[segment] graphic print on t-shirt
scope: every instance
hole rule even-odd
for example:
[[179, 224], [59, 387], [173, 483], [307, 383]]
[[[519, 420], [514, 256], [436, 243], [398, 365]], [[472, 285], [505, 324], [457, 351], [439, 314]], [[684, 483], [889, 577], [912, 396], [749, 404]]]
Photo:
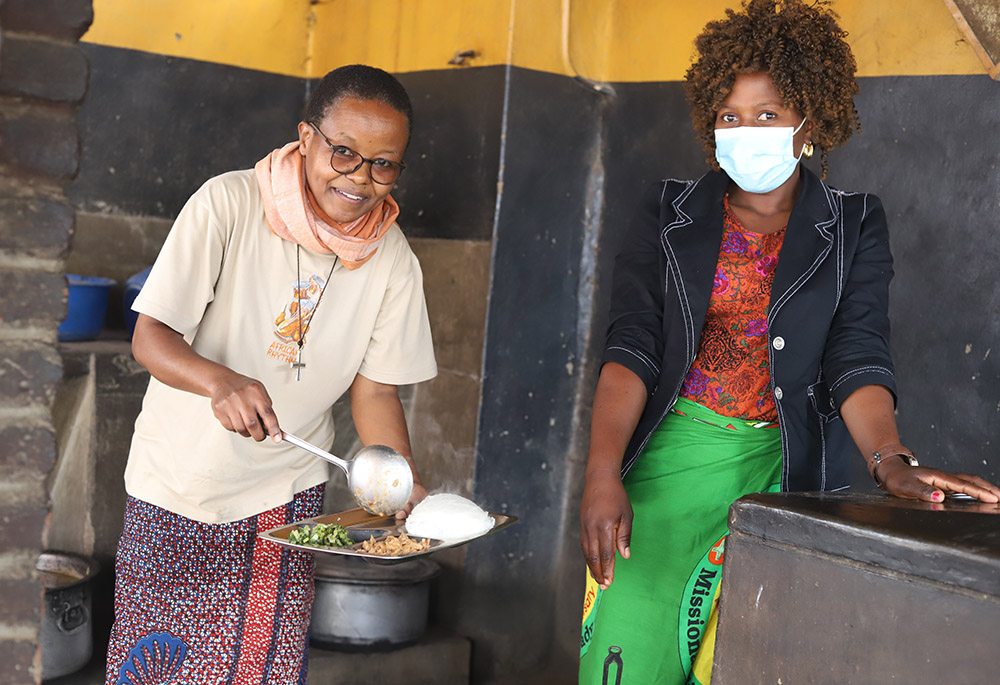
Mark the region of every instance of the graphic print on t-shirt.
[[312, 316], [318, 305], [325, 282], [322, 276], [312, 274], [308, 280], [293, 281], [290, 299], [274, 320], [274, 334], [279, 342], [273, 342], [267, 352], [268, 356], [290, 363], [295, 360], [299, 340], [306, 336]]

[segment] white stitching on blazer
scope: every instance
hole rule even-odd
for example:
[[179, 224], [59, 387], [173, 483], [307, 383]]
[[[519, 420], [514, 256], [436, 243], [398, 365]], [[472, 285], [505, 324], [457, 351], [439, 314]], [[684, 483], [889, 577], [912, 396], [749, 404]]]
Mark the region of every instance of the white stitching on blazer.
[[606, 348], [609, 350], [619, 350], [634, 356], [655, 375], [659, 376], [659, 369], [657, 365], [651, 364], [649, 358], [644, 354], [639, 351], [630, 349], [622, 346], [613, 346]]
[[647, 364], [656, 369], [656, 373], [659, 374], [659, 363], [657, 360], [653, 359], [642, 350], [635, 350], [636, 354], [641, 355], [643, 359], [647, 362]]
[[[673, 275], [671, 264], [677, 263], [666, 239], [667, 233], [676, 228], [690, 224], [692, 219], [680, 209], [680, 205], [694, 190], [700, 181], [699, 180], [675, 181], [686, 184], [685, 188], [672, 203], [676, 217], [675, 221], [661, 229], [661, 246], [668, 255], [668, 272], [665, 276]], [[682, 278], [676, 277], [674, 281], [678, 291], [678, 298], [685, 321], [686, 345], [687, 358], [691, 359], [691, 353], [693, 334], [693, 323]], [[627, 471], [632, 466], [644, 449], [654, 430], [646, 436], [635, 452], [634, 456], [623, 465], [623, 469]], [[675, 390], [673, 402], [668, 407], [657, 423], [658, 426], [675, 403], [683, 382], [683, 377]], [[661, 194], [661, 205], [666, 193], [668, 183], [675, 179], [668, 179], [664, 182]], [[665, 283], [669, 281], [665, 278]]]
[[881, 373], [890, 377], [894, 377], [894, 374], [886, 367], [875, 365], [868, 365], [853, 369], [841, 375], [830, 387], [831, 392], [835, 391], [838, 387], [851, 378], [858, 375], [869, 372], [874, 372]]
[[[815, 272], [819, 267], [820, 263], [827, 257], [834, 237], [827, 228], [838, 222], [840, 215], [831, 196], [829, 187], [821, 183], [824, 194], [833, 217], [829, 221], [813, 224], [817, 230], [829, 243], [826, 249], [821, 252], [810, 266], [791, 287], [772, 306], [767, 317], [769, 342], [768, 346], [769, 368], [774, 369], [773, 347], [770, 343], [770, 330], [775, 316], [782, 307], [804, 284]], [[786, 458], [788, 441], [783, 409], [780, 401], [775, 400], [775, 404], [779, 419], [779, 426], [782, 448], [782, 487], [787, 489], [787, 484], [789, 464]], [[824, 442], [823, 470], [824, 470], [823, 480], [825, 484], [825, 444]], [[770, 384], [773, 392], [775, 381], [772, 373]]]

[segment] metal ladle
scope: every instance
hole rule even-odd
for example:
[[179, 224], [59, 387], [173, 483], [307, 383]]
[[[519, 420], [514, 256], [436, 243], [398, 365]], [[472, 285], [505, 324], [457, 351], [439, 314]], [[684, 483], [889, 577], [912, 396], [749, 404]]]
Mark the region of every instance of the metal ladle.
[[341, 468], [347, 476], [349, 488], [359, 506], [369, 513], [380, 516], [393, 515], [406, 505], [412, 493], [413, 485], [413, 475], [407, 460], [399, 453], [390, 447], [382, 445], [371, 445], [361, 448], [351, 460], [344, 460], [286, 431], [282, 431], [283, 439]]

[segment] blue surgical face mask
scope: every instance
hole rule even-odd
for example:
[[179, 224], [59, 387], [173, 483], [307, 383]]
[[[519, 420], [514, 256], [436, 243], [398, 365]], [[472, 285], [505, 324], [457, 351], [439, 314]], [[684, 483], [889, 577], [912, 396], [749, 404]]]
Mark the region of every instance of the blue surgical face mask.
[[788, 180], [796, 168], [802, 153], [796, 156], [793, 147], [793, 137], [805, 123], [805, 117], [798, 127], [743, 126], [734, 128], [715, 128], [716, 158], [720, 166], [739, 187], [747, 192], [760, 194], [772, 191]]

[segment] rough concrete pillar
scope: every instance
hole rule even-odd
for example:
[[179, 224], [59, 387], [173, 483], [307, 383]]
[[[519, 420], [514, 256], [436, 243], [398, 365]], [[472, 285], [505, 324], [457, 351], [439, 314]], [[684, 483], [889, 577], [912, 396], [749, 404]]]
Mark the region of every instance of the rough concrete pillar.
[[45, 483], [57, 453], [51, 409], [63, 366], [56, 347], [58, 325], [65, 314], [66, 289], [63, 268], [73, 229], [73, 212], [64, 194], [65, 185], [75, 176], [80, 161], [75, 109], [86, 91], [88, 67], [76, 42], [92, 21], [91, 0], [0, 0], [0, 446], [0, 604], [3, 608], [0, 631], [0, 685], [41, 681], [38, 639], [43, 604], [41, 587], [33, 572], [50, 508]]

